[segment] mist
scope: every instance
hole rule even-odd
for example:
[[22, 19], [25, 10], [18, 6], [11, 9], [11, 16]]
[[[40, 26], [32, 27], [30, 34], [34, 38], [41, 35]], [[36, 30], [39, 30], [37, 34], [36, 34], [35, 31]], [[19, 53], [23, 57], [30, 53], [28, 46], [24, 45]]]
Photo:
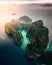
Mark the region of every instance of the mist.
[[[16, 19], [20, 18], [20, 17], [25, 15], [30, 17], [31, 18], [33, 22], [38, 20], [42, 20], [44, 22], [44, 26], [48, 28], [49, 30], [49, 44], [51, 47], [52, 43], [52, 7], [47, 6], [49, 7], [43, 6], [42, 6], [34, 4], [30, 4], [26, 5], [28, 4], [24, 5], [26, 4], [20, 5], [17, 4], [17, 5], [12, 4], [14, 5], [10, 4], [11, 5], [7, 4], [9, 5], [1, 5], [0, 8], [0, 32], [1, 30], [0, 35], [1, 33], [4, 37], [5, 35], [4, 27], [7, 22], [10, 22], [11, 19]], [[14, 13], [15, 13], [15, 15], [11, 15]]]

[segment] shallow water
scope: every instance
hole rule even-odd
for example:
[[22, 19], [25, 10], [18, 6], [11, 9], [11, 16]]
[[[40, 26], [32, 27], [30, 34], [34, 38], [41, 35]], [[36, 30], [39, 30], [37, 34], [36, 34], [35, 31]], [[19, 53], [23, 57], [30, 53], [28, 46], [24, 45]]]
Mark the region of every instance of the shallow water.
[[28, 37], [26, 37], [27, 31], [23, 30], [19, 30], [19, 33], [20, 31], [23, 37], [23, 42], [21, 44], [22, 48], [25, 49], [28, 43], [29, 45], [30, 41]]

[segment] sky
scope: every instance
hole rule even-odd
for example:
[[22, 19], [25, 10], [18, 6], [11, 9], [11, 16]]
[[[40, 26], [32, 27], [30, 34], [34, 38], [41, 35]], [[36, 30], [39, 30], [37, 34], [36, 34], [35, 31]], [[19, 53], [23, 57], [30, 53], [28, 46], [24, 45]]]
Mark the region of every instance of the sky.
[[20, 1], [27, 2], [29, 1], [30, 3], [30, 1], [36, 3], [52, 3], [52, 0], [0, 0], [2, 2], [7, 2], [5, 1], [11, 2], [18, 1], [22, 2]]

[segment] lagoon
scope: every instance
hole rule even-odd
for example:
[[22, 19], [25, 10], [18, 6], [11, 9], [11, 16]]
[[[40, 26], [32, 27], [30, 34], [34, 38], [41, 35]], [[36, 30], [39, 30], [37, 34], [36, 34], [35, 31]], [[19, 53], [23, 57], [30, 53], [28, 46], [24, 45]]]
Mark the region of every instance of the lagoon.
[[24, 50], [26, 48], [27, 44], [31, 43], [30, 42], [29, 38], [27, 36], [26, 38], [27, 31], [23, 29], [18, 31], [21, 32], [21, 33], [23, 37], [23, 43], [22, 41], [21, 46]]

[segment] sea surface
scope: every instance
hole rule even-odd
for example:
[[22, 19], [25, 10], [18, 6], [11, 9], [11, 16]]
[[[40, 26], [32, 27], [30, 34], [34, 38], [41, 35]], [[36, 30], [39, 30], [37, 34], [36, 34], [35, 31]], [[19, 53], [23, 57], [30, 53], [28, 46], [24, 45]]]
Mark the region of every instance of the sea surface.
[[35, 61], [34, 63], [34, 61], [27, 58], [25, 54], [25, 49], [27, 44], [31, 42], [28, 40], [30, 39], [26, 38], [26, 31], [24, 30], [19, 31], [22, 33], [24, 39], [20, 46], [17, 46], [17, 43], [16, 45], [12, 38], [6, 35], [7, 34], [3, 35], [6, 37], [3, 39], [1, 37], [0, 42], [0, 65], [38, 65], [40, 64]]

